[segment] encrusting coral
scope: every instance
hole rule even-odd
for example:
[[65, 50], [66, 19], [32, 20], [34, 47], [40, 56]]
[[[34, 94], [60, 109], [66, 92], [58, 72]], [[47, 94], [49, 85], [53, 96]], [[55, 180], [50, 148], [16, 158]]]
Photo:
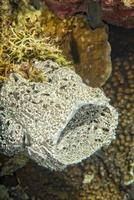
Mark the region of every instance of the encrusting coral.
[[7, 0], [6, 1], [2, 1], [0, 7], [1, 11], [0, 18], [1, 22], [0, 43], [0, 80], [4, 79], [13, 71], [19, 73], [30, 80], [43, 81], [41, 73], [38, 69], [34, 68], [33, 65], [35, 58], [41, 60], [51, 59], [57, 62], [57, 63], [65, 66], [69, 66], [72, 62], [67, 61], [63, 55], [61, 50], [55, 46], [52, 40], [46, 36], [42, 29], [41, 22], [41, 10], [36, 10], [32, 7], [28, 6], [28, 1], [27, 4], [20, 0], [20, 8], [17, 9], [14, 14], [11, 14], [11, 10], [12, 10], [10, 2]]
[[92, 30], [89, 25], [87, 19], [81, 15], [77, 15], [70, 18], [62, 20], [57, 17], [51, 12], [46, 8], [45, 8], [43, 12], [43, 21], [42, 25], [47, 36], [56, 38], [55, 42], [59, 45], [63, 52], [69, 60], [72, 60], [76, 71], [83, 79], [87, 84], [93, 87], [99, 87], [103, 85], [109, 77], [112, 69], [110, 53], [111, 53], [111, 49], [108, 40], [107, 27], [105, 26]]
[[61, 169], [71, 164], [79, 162], [88, 157], [104, 145], [108, 145], [115, 136], [115, 131], [118, 121], [118, 115], [114, 108], [109, 104], [109, 100], [99, 88], [93, 88], [89, 87], [83, 83], [81, 78], [72, 70], [66, 67], [62, 67], [54, 62], [50, 61], [46, 61], [43, 63], [40, 62], [36, 63], [36, 67], [47, 73], [46, 74], [49, 83], [37, 83], [28, 81], [16, 73], [11, 73], [9, 80], [4, 83], [1, 89], [0, 98], [0, 117], [1, 121], [0, 142], [0, 148], [3, 153], [9, 155], [13, 155], [21, 151], [26, 151], [29, 156], [42, 166], [52, 169]]

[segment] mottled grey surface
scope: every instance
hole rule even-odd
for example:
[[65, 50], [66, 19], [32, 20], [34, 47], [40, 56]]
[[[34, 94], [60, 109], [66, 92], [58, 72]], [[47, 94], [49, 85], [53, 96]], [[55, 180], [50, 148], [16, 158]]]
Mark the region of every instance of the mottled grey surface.
[[52, 61], [36, 62], [36, 67], [41, 68], [46, 74], [48, 79], [48, 83], [40, 83], [30, 82], [19, 75], [14, 73], [10, 75], [10, 79], [3, 84], [0, 95], [0, 118], [1, 124], [0, 129], [0, 150], [5, 154], [12, 155], [21, 151], [25, 151], [28, 155], [40, 165], [54, 169], [61, 169], [70, 164], [77, 163], [88, 157], [101, 147], [110, 143], [115, 136], [115, 130], [117, 125], [118, 117], [117, 113], [113, 107], [109, 105], [109, 100], [99, 88], [92, 88], [84, 84], [79, 76], [72, 70], [68, 68], [62, 68]]

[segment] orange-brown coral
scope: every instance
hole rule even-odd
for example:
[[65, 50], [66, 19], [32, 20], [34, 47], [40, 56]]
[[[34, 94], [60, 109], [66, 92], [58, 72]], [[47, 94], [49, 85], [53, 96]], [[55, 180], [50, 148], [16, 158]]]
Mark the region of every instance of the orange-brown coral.
[[49, 36], [54, 37], [56, 41], [60, 46], [67, 58], [73, 60], [76, 71], [84, 80], [84, 81], [90, 85], [95, 87], [103, 85], [108, 78], [111, 73], [111, 61], [110, 54], [111, 50], [110, 46], [108, 42], [108, 37], [106, 27], [98, 28], [94, 30], [90, 29], [89, 25], [85, 18], [82, 16], [76, 16], [71, 18], [67, 20], [61, 20], [57, 18], [52, 13], [45, 9], [44, 14], [44, 30]]

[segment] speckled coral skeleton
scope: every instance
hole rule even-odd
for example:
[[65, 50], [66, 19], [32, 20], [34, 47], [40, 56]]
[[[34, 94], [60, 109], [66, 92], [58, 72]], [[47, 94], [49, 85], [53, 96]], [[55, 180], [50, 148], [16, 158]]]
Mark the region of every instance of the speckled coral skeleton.
[[92, 154], [104, 145], [108, 145], [115, 137], [115, 132], [118, 122], [118, 115], [116, 111], [109, 103], [109, 99], [107, 99], [102, 91], [98, 88], [92, 88], [85, 85], [80, 77], [72, 70], [66, 67], [61, 67], [56, 63], [48, 60], [44, 62], [38, 62], [35, 66], [42, 69], [46, 75], [49, 82], [45, 83], [40, 83], [30, 82], [23, 78], [18, 73], [13, 73], [9, 76], [9, 80], [5, 81], [2, 86], [0, 93], [0, 120], [1, 124], [0, 129], [0, 151], [6, 155], [10, 156], [22, 151], [26, 151], [30, 158], [36, 161], [39, 165], [47, 167], [55, 170], [64, 168], [68, 165], [80, 162]]

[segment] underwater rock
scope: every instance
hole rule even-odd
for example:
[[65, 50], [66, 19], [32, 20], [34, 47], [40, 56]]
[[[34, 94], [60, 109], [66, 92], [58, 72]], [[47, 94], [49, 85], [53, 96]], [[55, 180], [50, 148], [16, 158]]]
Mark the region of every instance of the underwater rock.
[[113, 1], [106, 0], [102, 0], [103, 14], [103, 19], [109, 23], [112, 24], [119, 26], [122, 26], [126, 28], [134, 28], [134, 1], [132, 0], [111, 0]]
[[46, 167], [57, 170], [62, 169], [68, 165], [80, 162], [82, 160], [88, 157], [101, 147], [110, 143], [115, 137], [115, 131], [118, 121], [118, 116], [116, 110], [109, 104], [109, 100], [99, 88], [92, 88], [85, 85], [80, 77], [72, 70], [65, 67], [61, 67], [54, 62], [49, 60], [44, 62], [38, 62], [34, 65], [43, 70], [48, 79], [48, 83], [40, 83], [30, 82], [16, 73], [12, 73], [7, 81], [6, 80], [1, 89], [0, 98], [0, 148], [1, 152], [9, 156], [10, 156], [22, 151], [27, 154], [40, 165]]
[[44, 16], [44, 21], [42, 26], [44, 26], [44, 31], [49, 37], [53, 38], [62, 50], [67, 59], [73, 61], [76, 72], [80, 75], [85, 82], [92, 87], [100, 87], [106, 82], [110, 75], [112, 70], [111, 59], [110, 55], [111, 51], [110, 45], [108, 41], [107, 27], [96, 28], [94, 31], [90, 28], [88, 23], [84, 16], [75, 16], [69, 19], [65, 20], [61, 20], [59, 19], [49, 11], [45, 9]]
[[78, 12], [81, 12], [83, 9], [83, 0], [66, 0], [62, 1], [52, 0], [44, 0], [46, 4], [49, 8], [51, 10], [60, 18], [63, 18], [71, 16]]
[[[122, 26], [128, 28], [133, 28], [134, 26], [134, 1], [132, 0], [102, 0], [101, 4], [102, 8], [102, 19], [109, 23], [119, 26]], [[90, 13], [88, 9], [88, 8], [92, 7], [92, 2], [96, 2], [93, 0], [87, 0], [83, 1], [79, 0], [62, 1], [52, 0], [44, 0], [49, 8], [51, 10], [59, 17], [63, 19], [64, 18], [70, 17], [78, 13], [87, 13], [88, 16], [92, 15], [91, 11]], [[101, 2], [98, 0], [98, 1], [96, 0], [97, 3]], [[96, 13], [96, 17], [98, 15], [97, 11]], [[89, 10], [92, 11], [92, 10], [93, 9]]]
[[111, 49], [110, 45], [108, 41], [108, 37], [107, 32], [105, 27], [98, 28], [94, 30], [91, 29], [86, 22], [83, 17], [75, 17], [74, 22], [75, 27], [73, 27], [70, 37], [68, 35], [65, 41], [62, 45], [63, 53], [70, 59], [72, 58], [76, 72], [83, 78], [84, 82], [93, 87], [99, 87], [105, 84], [105, 83], [111, 74], [112, 69], [110, 52], [111, 54]]
[[101, 18], [101, 1], [99, 0], [60, 0], [62, 1], [54, 0], [44, 0], [49, 9], [53, 11], [58, 17], [62, 19], [70, 17], [76, 14], [82, 13], [83, 14], [87, 14], [87, 16], [89, 17], [90, 19], [90, 16], [95, 23], [94, 19], [97, 17]]

